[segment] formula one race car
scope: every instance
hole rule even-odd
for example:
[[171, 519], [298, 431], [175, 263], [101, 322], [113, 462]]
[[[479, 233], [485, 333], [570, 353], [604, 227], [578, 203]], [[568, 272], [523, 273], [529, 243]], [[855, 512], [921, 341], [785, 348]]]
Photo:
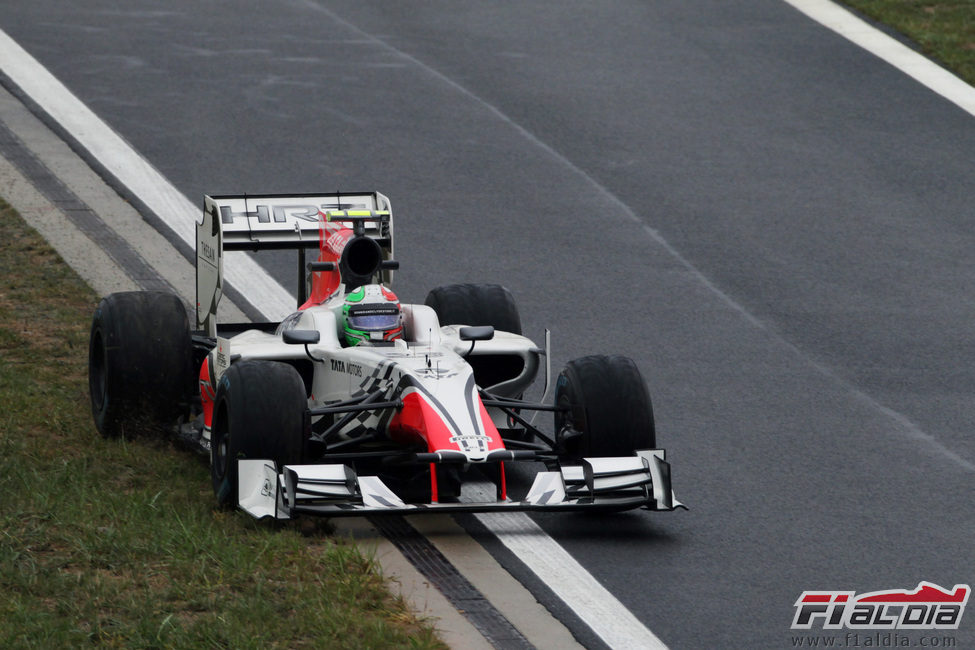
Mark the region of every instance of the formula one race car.
[[[674, 497], [664, 450], [656, 449], [653, 414], [646, 383], [632, 360], [617, 356], [589, 356], [569, 362], [556, 380], [554, 403], [528, 402], [522, 397], [544, 366], [545, 396], [551, 383], [548, 331], [543, 349], [522, 335], [519, 315], [509, 290], [499, 285], [457, 284], [432, 289], [424, 304], [401, 304], [390, 288], [397, 263], [393, 258], [393, 218], [388, 197], [375, 193], [312, 195], [206, 196], [202, 222], [197, 225], [197, 324], [191, 331], [183, 303], [174, 295], [157, 292], [116, 293], [102, 299], [94, 315], [90, 345], [90, 393], [96, 427], [105, 437], [168, 429], [211, 458], [213, 488], [219, 504], [236, 504], [254, 516], [284, 519], [300, 513], [339, 515], [457, 511], [628, 509], [672, 510], [683, 506]], [[222, 294], [224, 250], [297, 249], [299, 292], [296, 311], [279, 323], [216, 324], [217, 306]], [[524, 463], [536, 476], [519, 490], [506, 467]], [[533, 423], [538, 411], [554, 413], [554, 429], [548, 433]], [[318, 250], [317, 259], [306, 264], [306, 249]]]

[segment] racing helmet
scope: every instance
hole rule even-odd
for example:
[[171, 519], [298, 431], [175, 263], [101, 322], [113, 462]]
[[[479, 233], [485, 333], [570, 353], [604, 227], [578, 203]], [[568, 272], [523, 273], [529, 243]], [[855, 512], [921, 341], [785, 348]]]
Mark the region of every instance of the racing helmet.
[[353, 346], [363, 342], [387, 342], [403, 337], [403, 328], [400, 305], [397, 296], [391, 291], [381, 285], [370, 284], [361, 286], [346, 296], [343, 307], [344, 325], [344, 335], [348, 345]]

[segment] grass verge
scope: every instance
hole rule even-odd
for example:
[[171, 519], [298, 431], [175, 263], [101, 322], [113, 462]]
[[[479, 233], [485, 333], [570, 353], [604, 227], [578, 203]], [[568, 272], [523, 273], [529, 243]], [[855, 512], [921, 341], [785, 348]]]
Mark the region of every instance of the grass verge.
[[975, 0], [840, 0], [846, 5], [879, 22], [889, 26], [906, 36], [920, 47], [924, 54], [936, 60], [968, 83], [975, 86]]
[[160, 440], [102, 440], [93, 427], [87, 393], [88, 328], [97, 297], [35, 232], [0, 200], [0, 585], [0, 647], [76, 647], [90, 643], [111, 647], [200, 648], [442, 647], [428, 622], [416, 619], [402, 600], [390, 596], [376, 563], [348, 542], [330, 537], [324, 525], [269, 525], [214, 506], [205, 462]]

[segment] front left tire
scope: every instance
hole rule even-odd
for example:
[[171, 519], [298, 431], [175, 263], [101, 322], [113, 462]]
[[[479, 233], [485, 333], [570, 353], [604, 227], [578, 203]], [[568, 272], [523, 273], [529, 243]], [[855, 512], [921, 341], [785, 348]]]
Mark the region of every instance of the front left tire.
[[307, 400], [304, 384], [297, 370], [288, 364], [263, 360], [247, 360], [233, 364], [219, 379], [215, 400], [211, 436], [211, 465], [212, 485], [218, 504], [224, 506], [236, 504], [238, 481], [237, 460], [244, 458], [262, 458], [274, 460], [279, 466], [302, 463], [304, 455], [304, 445], [307, 435]]

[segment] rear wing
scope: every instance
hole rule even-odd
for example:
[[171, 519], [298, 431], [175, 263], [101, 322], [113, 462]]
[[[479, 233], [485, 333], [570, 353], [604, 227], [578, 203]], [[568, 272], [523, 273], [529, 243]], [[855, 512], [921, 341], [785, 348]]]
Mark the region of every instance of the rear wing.
[[[353, 229], [353, 221], [344, 222], [342, 216], [378, 215], [382, 218], [360, 220], [365, 234], [378, 242], [386, 259], [393, 259], [393, 224], [391, 207], [388, 197], [377, 192], [365, 193], [231, 195], [204, 196], [203, 220], [197, 223], [196, 279], [197, 291], [197, 328], [205, 331], [210, 336], [216, 336], [216, 315], [223, 288], [223, 251], [298, 250], [299, 306], [307, 299], [306, 250], [319, 248], [324, 213], [330, 222]], [[393, 270], [382, 270], [384, 283], [391, 283]]]

